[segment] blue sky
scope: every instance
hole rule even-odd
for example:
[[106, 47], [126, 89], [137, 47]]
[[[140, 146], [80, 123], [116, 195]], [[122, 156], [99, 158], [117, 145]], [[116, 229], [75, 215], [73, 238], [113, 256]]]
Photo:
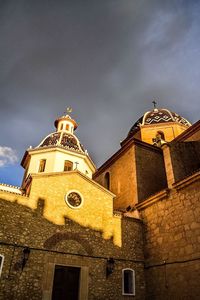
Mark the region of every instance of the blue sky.
[[124, 139], [133, 123], [145, 112], [152, 109], [152, 100], [156, 97], [159, 107], [164, 107], [176, 112], [193, 122], [199, 120], [200, 76], [200, 20], [199, 15], [200, 1], [125, 0], [97, 0], [55, 1], [51, 0], [17, 1], [0, 1], [0, 33], [1, 37], [0, 52], [0, 101], [1, 105], [0, 116], [1, 121], [0, 168], [0, 181], [20, 186], [23, 170], [19, 165], [25, 150], [31, 145], [36, 147], [44, 137], [55, 130], [53, 123], [58, 116], [62, 115], [68, 105], [73, 107], [73, 116], [79, 124], [77, 135], [98, 166], [118, 149], [120, 141]]

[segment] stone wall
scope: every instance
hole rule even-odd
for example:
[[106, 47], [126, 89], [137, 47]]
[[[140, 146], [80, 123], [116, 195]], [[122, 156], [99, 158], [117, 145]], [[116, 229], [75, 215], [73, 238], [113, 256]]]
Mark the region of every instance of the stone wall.
[[105, 168], [94, 176], [95, 181], [104, 186], [104, 178], [106, 173], [109, 172], [111, 184], [110, 190], [117, 196], [114, 200], [114, 209], [125, 209], [130, 206], [133, 206], [151, 195], [161, 190], [167, 186], [163, 155], [161, 149], [136, 140], [134, 140], [126, 150], [118, 157]]
[[126, 209], [130, 205], [134, 205], [137, 201], [137, 192], [135, 164], [135, 147], [132, 142], [131, 146], [126, 149], [121, 153], [119, 157], [108, 165], [103, 171], [97, 174], [94, 178], [98, 183], [104, 186], [104, 178], [106, 173], [109, 172], [110, 174], [110, 184], [111, 182], [110, 190], [117, 196], [114, 200], [114, 209]]
[[[144, 299], [145, 293], [143, 251], [142, 226], [141, 221], [128, 218], [123, 218], [119, 215], [113, 217], [113, 221], [120, 222], [123, 238], [121, 247], [117, 246], [114, 242], [112, 237], [104, 239], [102, 230], [95, 230], [90, 226], [82, 226], [77, 222], [68, 217], [64, 216], [64, 224], [60, 225], [50, 221], [44, 215], [48, 198], [46, 197], [45, 201], [38, 199], [36, 207], [32, 208], [27, 206], [29, 198], [3, 192], [0, 200], [1, 208], [0, 253], [5, 256], [0, 286], [0, 300], [28, 300], [51, 299], [51, 295], [53, 278], [53, 271], [56, 264], [78, 266], [80, 266], [83, 274], [84, 283], [82, 289], [83, 299], [96, 300], [115, 299], [132, 299], [134, 297], [122, 296], [122, 291], [121, 276], [123, 268], [133, 268], [136, 273], [136, 295], [133, 299]], [[115, 266], [113, 274], [106, 278], [106, 262], [108, 257], [113, 257], [115, 261]], [[30, 256], [23, 270], [21, 269], [22, 253], [25, 246], [30, 246]], [[18, 203], [23, 201], [23, 205]], [[96, 209], [98, 213], [98, 205]]]
[[166, 176], [165, 172], [164, 163], [163, 157], [161, 149], [157, 148], [153, 149], [153, 147], [145, 147], [141, 144], [136, 145], [135, 156], [136, 154], [136, 166], [137, 182], [138, 198], [138, 202], [142, 201], [151, 195], [161, 190], [167, 186]]
[[174, 185], [174, 187], [164, 199], [157, 199], [145, 206], [139, 208], [144, 222], [145, 230], [145, 242], [144, 240], [145, 250], [147, 299], [199, 299], [200, 291], [200, 218], [200, 192], [199, 188], [200, 184], [200, 175], [199, 173], [178, 184]]
[[173, 141], [170, 145], [170, 152], [175, 181], [178, 181], [184, 178], [200, 168], [200, 142], [195, 141], [197, 142], [177, 142], [173, 143]]

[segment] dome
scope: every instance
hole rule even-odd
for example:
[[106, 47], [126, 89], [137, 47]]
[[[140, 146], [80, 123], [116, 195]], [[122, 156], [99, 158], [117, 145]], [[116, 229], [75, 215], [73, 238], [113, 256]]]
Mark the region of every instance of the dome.
[[146, 112], [141, 118], [139, 118], [137, 122], [132, 126], [128, 134], [128, 137], [132, 135], [138, 131], [142, 125], [151, 125], [155, 124], [168, 123], [172, 122], [174, 123], [178, 123], [187, 127], [191, 126], [190, 122], [189, 122], [184, 118], [174, 112], [172, 112], [167, 109], [160, 109], [154, 108], [154, 110]]
[[73, 135], [69, 133], [65, 132], [54, 132], [47, 136], [37, 147], [37, 148], [46, 147], [60, 146], [63, 147], [68, 150], [74, 150], [80, 152], [85, 152], [84, 148], [83, 147], [79, 142], [77, 138]]

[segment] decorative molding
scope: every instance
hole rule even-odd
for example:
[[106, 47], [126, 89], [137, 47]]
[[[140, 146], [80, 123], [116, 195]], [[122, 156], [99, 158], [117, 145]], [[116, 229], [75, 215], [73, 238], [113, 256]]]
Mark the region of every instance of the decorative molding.
[[13, 186], [8, 184], [0, 183], [0, 191], [11, 193], [19, 195], [22, 195], [22, 191], [21, 191], [20, 187], [16, 186]]

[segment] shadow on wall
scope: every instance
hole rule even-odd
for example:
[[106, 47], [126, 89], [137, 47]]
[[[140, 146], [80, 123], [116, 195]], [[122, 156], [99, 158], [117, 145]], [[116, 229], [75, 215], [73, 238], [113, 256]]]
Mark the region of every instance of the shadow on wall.
[[[18, 199], [14, 198], [12, 202], [4, 199], [0, 199], [1, 203], [1, 221], [4, 230], [3, 234], [3, 238], [0, 243], [7, 243], [19, 245], [27, 245], [30, 247], [41, 249], [52, 249], [65, 252], [92, 255], [95, 248], [95, 254], [104, 256], [106, 251], [112, 255], [119, 253], [119, 246], [114, 243], [113, 235], [108, 239], [103, 237], [103, 230], [96, 230], [91, 226], [83, 226], [66, 216], [63, 216], [63, 225], [58, 225], [50, 221], [44, 217], [44, 212], [46, 204], [46, 200], [42, 198], [38, 198], [37, 203], [37, 207], [33, 209], [19, 203]], [[117, 218], [118, 222], [117, 226], [119, 231], [119, 224], [121, 225], [121, 219]], [[120, 228], [120, 236], [121, 234], [121, 227]]]

